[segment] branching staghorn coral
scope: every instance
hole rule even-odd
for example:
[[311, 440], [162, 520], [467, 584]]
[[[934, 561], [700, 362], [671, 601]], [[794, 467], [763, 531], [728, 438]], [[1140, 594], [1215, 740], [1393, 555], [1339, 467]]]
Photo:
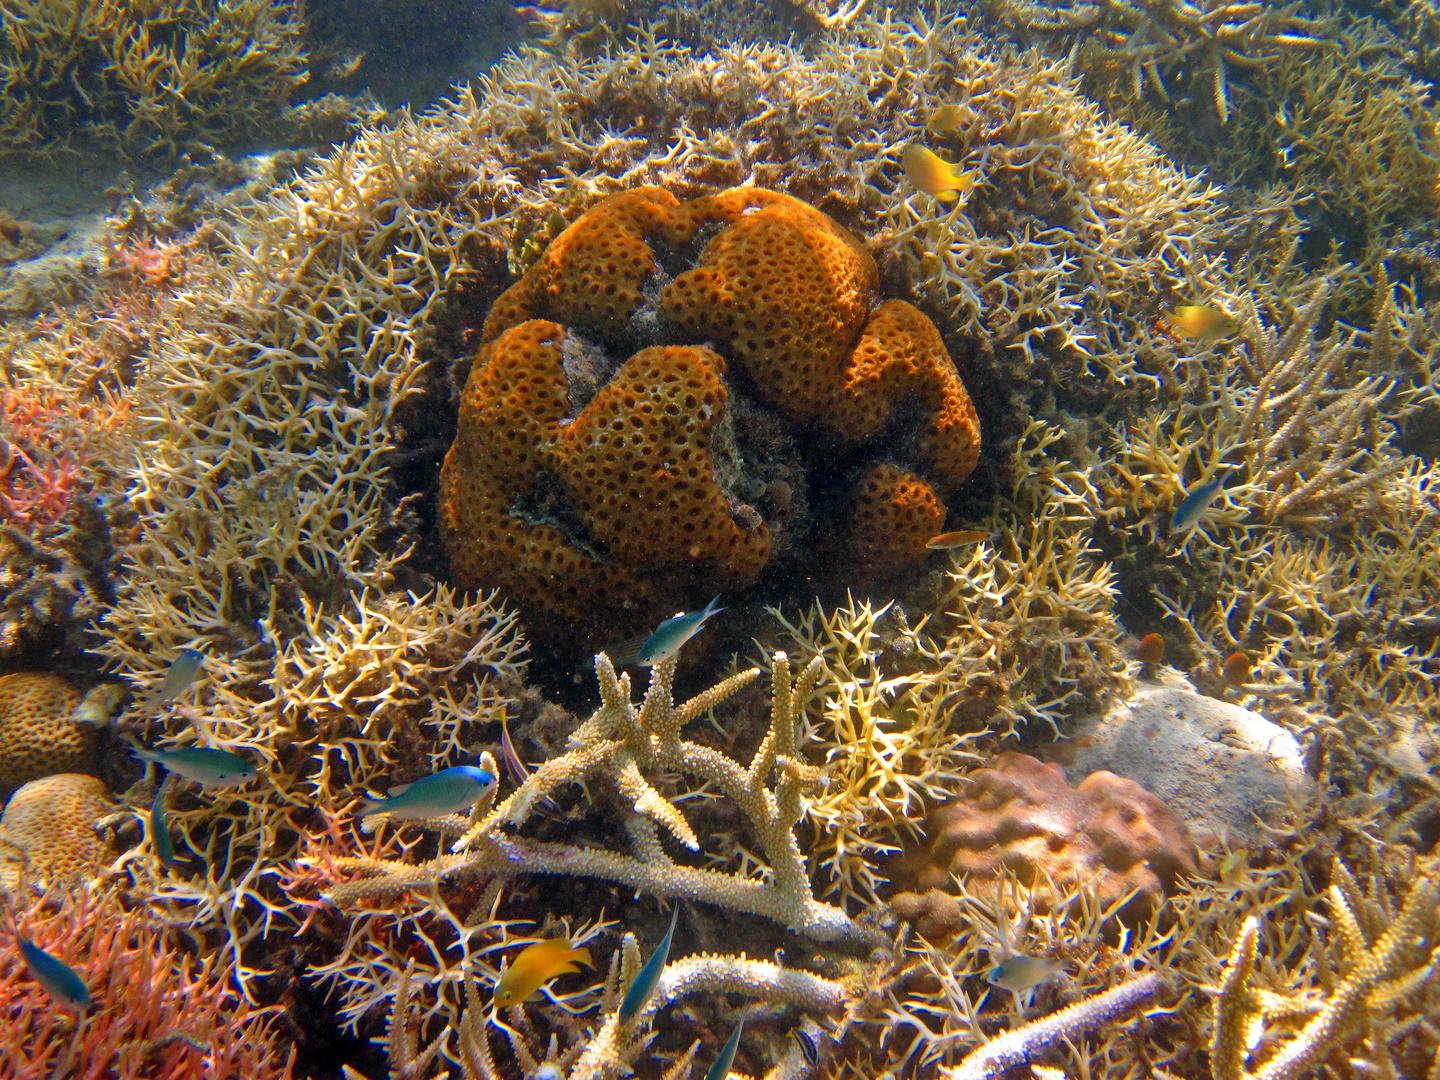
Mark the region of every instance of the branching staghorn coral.
[[[1252, 987], [1260, 923], [1254, 916], [1246, 919], [1231, 951], [1215, 1004], [1214, 1031], [1210, 1048], [1211, 1066], [1216, 1080], [1296, 1080], [1312, 1074], [1334, 1048], [1352, 1046], [1433, 977], [1440, 947], [1437, 943], [1437, 903], [1440, 899], [1440, 875], [1433, 866], [1412, 884], [1399, 912], [1389, 909], [1386, 895], [1366, 897], [1349, 871], [1336, 858], [1328, 894], [1332, 962], [1342, 977], [1322, 1000], [1296, 1000]], [[1277, 1050], [1257, 1055], [1256, 1048], [1269, 1022], [1299, 1017], [1309, 1017], [1299, 1032]], [[1389, 1066], [1388, 1075], [1398, 1075], [1384, 1042], [1375, 1045]], [[1253, 1070], [1246, 1065], [1248, 1056], [1261, 1059]]]
[[[1172, 936], [1153, 919], [1121, 935], [1118, 947], [1106, 944], [1104, 931], [1126, 899], [1105, 906], [1087, 883], [1036, 882], [1037, 890], [1048, 889], [1047, 903], [1038, 909], [1035, 895], [1009, 877], [1002, 888], [971, 891], [963, 879], [956, 882], [954, 942], [938, 944], [918, 935], [908, 939], [888, 981], [869, 981], [870, 995], [851, 1010], [859, 1027], [872, 1027], [875, 1037], [864, 1060], [871, 1071], [915, 1072], [993, 1080], [1022, 1062], [1042, 1059], [1064, 1040], [1095, 1032], [1098, 1044], [1076, 1053], [1084, 1077], [1094, 1056], [1114, 1060], [1115, 1075], [1124, 1075], [1125, 1062], [1135, 1059], [1123, 1031], [1096, 1031], [1149, 997], [1170, 989], [1175, 979], [1154, 971], [1137, 976], [1136, 964], [1151, 967]], [[1056, 964], [1055, 975], [1035, 988], [1038, 1018], [1009, 994], [985, 983], [984, 973], [1013, 954], [1029, 956]], [[1144, 1043], [1150, 1063], [1160, 1065], [1175, 1055], [1175, 1030], [1151, 1028]], [[841, 1041], [852, 1055], [857, 1047]]]
[[1168, 103], [1175, 99], [1211, 102], [1222, 124], [1229, 120], [1228, 69], [1232, 66], [1246, 72], [1258, 70], [1283, 55], [1311, 56], [1329, 47], [1333, 24], [1301, 16], [1301, 4], [1271, 5], [1205, 0], [1195, 6], [1183, 0], [1138, 3], [1116, 0], [1098, 4], [1082, 0], [1069, 6], [1052, 7], [1023, 0], [991, 0], [989, 14], [1026, 37], [1057, 37], [1064, 51], [1076, 50], [1081, 66], [1091, 74], [1097, 85], [1122, 87], [1136, 101], [1150, 91]]
[[[796, 733], [800, 716], [820, 674], [820, 662], [813, 659], [792, 683], [786, 654], [777, 652], [772, 662], [773, 698], [770, 728], [747, 768], [717, 750], [680, 738], [681, 728], [754, 679], [760, 669], [741, 671], [677, 707], [671, 695], [675, 658], [656, 664], [642, 707], [631, 704], [629, 673], [617, 678], [607, 654], [600, 653], [595, 663], [603, 704], [571, 737], [567, 751], [542, 763], [515, 792], [481, 817], [452, 845], [455, 853], [418, 865], [359, 858], [336, 860], [338, 868], [360, 871], [370, 876], [328, 889], [327, 898], [337, 903], [394, 892], [462, 872], [509, 875], [531, 873], [573, 875], [619, 881], [641, 892], [667, 898], [685, 898], [770, 918], [817, 940], [865, 939], [871, 935], [841, 910], [813, 899], [806, 862], [793, 832], [805, 812], [801, 793], [821, 783], [822, 773], [796, 756]], [[699, 849], [694, 831], [678, 807], [655, 788], [645, 774], [660, 771], [689, 775], [709, 784], [741, 808], [768, 859], [770, 882], [676, 863], [664, 852], [657, 825], [691, 851]], [[626, 823], [634, 855], [511, 837], [500, 826], [520, 827], [534, 812], [541, 800], [597, 774], [608, 776], [636, 814]]]
[[[544, 1051], [530, 1044], [525, 1035], [526, 1019], [522, 1006], [511, 1006], [508, 1023], [492, 1018], [527, 1077], [540, 1075], [541, 1066], [568, 1080], [596, 1080], [630, 1073], [632, 1063], [651, 1045], [656, 1014], [684, 997], [736, 995], [810, 1012], [834, 1012], [844, 1007], [853, 998], [853, 987], [805, 972], [783, 968], [773, 963], [734, 956], [696, 955], [668, 963], [661, 972], [654, 993], [635, 1016], [624, 1022], [619, 1017], [620, 1004], [641, 969], [641, 957], [635, 937], [628, 933], [612, 958], [599, 1005], [600, 1022], [576, 1031], [562, 1052], [554, 1039]], [[498, 1080], [506, 1074], [497, 1068], [475, 980], [466, 973], [466, 1009], [458, 1028], [465, 1080]], [[794, 1046], [783, 1062], [767, 1075], [802, 1080], [810, 1076], [814, 1063], [805, 1059]], [[697, 1041], [664, 1074], [667, 1080], [678, 1080], [689, 1075], [690, 1064], [698, 1047]]]
[[[901, 184], [884, 204], [889, 235], [906, 271], [936, 304], [955, 309], [951, 319], [966, 332], [993, 341], [992, 348], [1024, 369], [1046, 356], [1068, 360], [1062, 371], [1082, 370], [1113, 387], [1136, 379], [1135, 350], [1126, 346], [1148, 320], [1142, 301], [1149, 292], [1217, 278], [1213, 241], [1219, 214], [1216, 190], [1173, 167], [1152, 144], [1111, 121], [1080, 95], [1066, 63], [1031, 54], [1002, 64], [983, 56], [966, 56], [947, 85], [928, 79], [902, 138], [886, 147], [897, 157], [906, 142], [923, 142], [981, 172], [985, 183], [968, 198], [948, 205]], [[957, 109], [962, 120], [937, 129], [935, 117]], [[944, 40], [942, 26], [925, 36]]]
[[[1429, 83], [1406, 70], [1405, 59], [1415, 60], [1415, 41], [1372, 19], [1359, 19], [1340, 7], [1312, 20], [1296, 4], [1184, 3], [1081, 2], [1057, 9], [1023, 0], [995, 0], [991, 13], [1025, 40], [1040, 39], [1085, 75], [1084, 89], [1117, 118], [1152, 139], [1178, 162], [1201, 166], [1232, 188], [1282, 185], [1337, 249], [1372, 268], [1385, 258], [1396, 226], [1423, 221], [1433, 212], [1440, 161]], [[1423, 5], [1408, 5], [1412, 34], [1421, 30], [1414, 20]], [[1342, 288], [1347, 309], [1365, 299]]]
[[[150, 730], [183, 732], [183, 742], [230, 749], [258, 766], [262, 778], [236, 793], [202, 792], [171, 799], [167, 813], [180, 866], [165, 870], [148, 844], [123, 854], [114, 868], [128, 875], [133, 889], [175, 925], [187, 927], [197, 941], [226, 949], [248, 994], [253, 977], [262, 973], [263, 936], [275, 927], [296, 924], [302, 917], [279, 883], [285, 861], [298, 856], [313, 813], [330, 814], [390, 778], [426, 776], [436, 763], [457, 764], [478, 750], [477, 726], [497, 720], [505, 708], [498, 687], [524, 673], [524, 645], [511, 614], [487, 598], [465, 598], [440, 587], [426, 595], [391, 599], [360, 593], [348, 611], [335, 617], [301, 606], [310, 631], [292, 637], [276, 650], [273, 637], [234, 654], [210, 650], [200, 679]], [[138, 687], [153, 690], [164, 679], [164, 657], [128, 651], [122, 653]], [[132, 798], [134, 816], [146, 820], [153, 788], [144, 785]], [[119, 722], [139, 727], [126, 713]]]
[[[1351, 740], [1384, 741], [1387, 714], [1430, 709], [1435, 699], [1436, 624], [1440, 595], [1433, 554], [1440, 470], [1396, 446], [1398, 424], [1434, 406], [1437, 344], [1424, 313], [1380, 274], [1374, 327], [1358, 332], [1337, 322], [1323, 338], [1316, 330], [1325, 300], [1326, 282], [1309, 282], [1294, 306], [1278, 303], [1273, 326], [1256, 316], [1263, 294], [1234, 304], [1248, 315], [1244, 335], [1206, 366], [1188, 362], [1185, 395], [1176, 407], [1151, 410], [1110, 436], [1113, 452], [1085, 473], [1100, 542], [1132, 584], [1131, 604], [1152, 606], [1167, 623], [1166, 633], [1218, 677], [1220, 659], [1239, 649], [1254, 662], [1249, 691], [1281, 704], [1308, 701], [1342, 722]], [[1184, 493], [1227, 463], [1225, 487], [1196, 530], [1172, 535], [1169, 522]]]
[[1113, 566], [1102, 560], [1087, 531], [1092, 497], [1086, 472], [1046, 452], [1062, 435], [1044, 421], [1033, 420], [1013, 453], [1011, 495], [997, 506], [995, 539], [955, 553], [937, 629], [947, 635], [940, 656], [948, 670], [955, 706], [988, 721], [1006, 737], [1016, 737], [1016, 724], [1038, 718], [1055, 730], [1069, 710], [1093, 705], [1126, 683], [1119, 642], [1122, 631], [1112, 603], [1118, 591]]
[[85, 5], [61, 5], [38, 0], [5, 0], [0, 9], [7, 31], [0, 43], [0, 135], [9, 149], [66, 150], [88, 139], [135, 153], [173, 152], [206, 140], [228, 140], [253, 132], [275, 116], [288, 94], [305, 79], [298, 7], [261, 0], [221, 3], [210, 0], [107, 0]]
[[779, 630], [794, 641], [801, 655], [814, 655], [825, 667], [819, 720], [804, 716], [800, 747], [823, 752], [827, 783], [810, 800], [807, 817], [815, 835], [807, 850], [830, 880], [828, 892], [838, 892], [842, 904], [875, 903], [885, 883], [882, 861], [917, 831], [930, 805], [947, 799], [978, 756], [967, 747], [985, 731], [954, 731], [950, 709], [954, 689], [936, 644], [922, 634], [924, 623], [910, 629], [899, 610], [879, 609], [853, 599], [827, 614], [818, 604], [793, 624], [772, 608]]
[[1382, 481], [1407, 467], [1403, 458], [1378, 452], [1376, 431], [1371, 423], [1401, 378], [1393, 369], [1393, 306], [1382, 267], [1379, 273], [1381, 302], [1364, 367], [1370, 374], [1352, 374], [1343, 390], [1330, 388], [1329, 380], [1338, 367], [1357, 368], [1353, 341], [1335, 333], [1320, 347], [1312, 335], [1329, 291], [1323, 281], [1299, 311], [1284, 335], [1262, 327], [1252, 307], [1246, 342], [1252, 378], [1258, 381], [1249, 397], [1231, 452], [1243, 454], [1267, 497], [1261, 512], [1270, 519], [1329, 500], [1342, 501], [1376, 489]]

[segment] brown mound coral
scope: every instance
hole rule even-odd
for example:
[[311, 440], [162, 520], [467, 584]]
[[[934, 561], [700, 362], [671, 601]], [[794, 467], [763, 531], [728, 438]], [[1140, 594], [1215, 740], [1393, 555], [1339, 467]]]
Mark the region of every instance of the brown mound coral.
[[17, 673], [0, 677], [0, 794], [6, 794], [30, 780], [56, 773], [77, 771], [89, 767], [94, 749], [94, 729], [73, 723], [70, 715], [81, 700], [81, 694], [62, 677], [40, 673]]
[[104, 782], [93, 776], [69, 773], [43, 777], [24, 784], [9, 800], [0, 819], [0, 886], [13, 890], [23, 870], [32, 885], [47, 881], [78, 881], [92, 876], [106, 860], [109, 848], [96, 830], [96, 822], [111, 811]]
[[[703, 596], [750, 586], [769, 562], [781, 525], [795, 535], [838, 536], [862, 574], [883, 578], [922, 562], [925, 541], [944, 526], [945, 496], [974, 468], [980, 447], [977, 415], [937, 330], [920, 311], [898, 300], [874, 305], [879, 271], [861, 243], [826, 215], [791, 197], [756, 188], [735, 188], [682, 203], [663, 189], [643, 188], [608, 198], [565, 230], [490, 311], [463, 399], [458, 433], [441, 478], [441, 530], [455, 573], [467, 586], [500, 586], [538, 620], [583, 638], [637, 628]], [[805, 490], [810, 473], [826, 470], [840, 477], [829, 501], [831, 520], [798, 519], [794, 498], [762, 498], [767, 492]]]
[[1091, 773], [1075, 789], [1067, 786], [1062, 768], [1009, 750], [999, 755], [992, 766], [970, 774], [971, 793], [931, 814], [923, 830], [927, 845], [906, 852], [891, 865], [896, 886], [918, 892], [953, 888], [952, 876], [968, 878], [971, 884], [993, 880], [1006, 870], [1043, 895], [1045, 874], [1059, 887], [1082, 882], [1092, 884], [1103, 907], [1139, 888], [1139, 892], [1120, 913], [1128, 920], [1149, 916], [1181, 878], [1196, 873], [1198, 853], [1185, 825], [1156, 798], [1137, 784], [1105, 771]]

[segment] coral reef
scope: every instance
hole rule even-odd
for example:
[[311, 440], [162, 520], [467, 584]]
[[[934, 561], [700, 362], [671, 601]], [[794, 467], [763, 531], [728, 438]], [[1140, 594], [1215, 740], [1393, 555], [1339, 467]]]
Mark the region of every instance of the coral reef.
[[[1400, 1075], [1389, 1047], [1400, 1030], [1396, 1008], [1421, 991], [1434, 974], [1437, 901], [1440, 896], [1440, 881], [1433, 868], [1411, 886], [1398, 913], [1380, 905], [1380, 897], [1365, 897], [1352, 875], [1337, 858], [1332, 869], [1332, 883], [1327, 894], [1330, 921], [1334, 932], [1333, 962], [1341, 977], [1324, 1000], [1295, 1000], [1253, 986], [1260, 921], [1254, 915], [1245, 920], [1230, 953], [1216, 999], [1210, 1057], [1215, 1080], [1295, 1080], [1311, 1074], [1337, 1046], [1354, 1045], [1363, 1038], [1391, 1075]], [[1308, 1017], [1300, 1031], [1284, 1045], [1257, 1050], [1254, 1036], [1272, 1021]], [[1247, 1068], [1247, 1059], [1257, 1060], [1257, 1068]]]
[[82, 694], [63, 677], [42, 673], [16, 673], [0, 677], [0, 793], [7, 794], [26, 782], [57, 773], [78, 771], [94, 765], [93, 757], [97, 749], [94, 728], [74, 722], [71, 715], [82, 700]]
[[[1310, 247], [1334, 266], [1336, 249], [1372, 270], [1393, 244], [1396, 229], [1432, 216], [1440, 183], [1440, 153], [1429, 81], [1409, 76], [1404, 59], [1418, 47], [1380, 22], [1337, 9], [1310, 18], [1300, 4], [1249, 6], [1210, 0], [1200, 3], [1031, 4], [1026, 0], [997, 0], [988, 7], [993, 18], [1026, 41], [1040, 41], [1057, 54], [1072, 57], [1087, 90], [1114, 115], [1150, 137], [1179, 162], [1204, 166], [1241, 200], [1243, 190], [1283, 189], [1315, 226]], [[1405, 16], [1423, 42], [1424, 5], [1415, 5]], [[1359, 284], [1343, 289], [1349, 305], [1364, 301]], [[1422, 44], [1411, 66], [1426, 64]]]
[[1185, 824], [1157, 799], [1133, 781], [1102, 771], [1090, 773], [1074, 789], [1066, 785], [1063, 768], [1006, 750], [985, 767], [969, 774], [965, 795], [929, 815], [918, 843], [890, 864], [895, 885], [921, 892], [950, 886], [955, 877], [964, 878], [972, 892], [1006, 871], [1017, 875], [1038, 903], [1045, 902], [1047, 888], [1083, 880], [1090, 884], [1100, 904], [1118, 906], [1123, 917], [1133, 922], [1154, 915], [1182, 878], [1196, 874], [1198, 853]]
[[10, 796], [0, 817], [0, 892], [15, 890], [22, 880], [38, 887], [51, 882], [70, 883], [94, 879], [102, 866], [110, 861], [114, 854], [96, 828], [113, 810], [104, 781], [90, 775], [62, 773], [28, 781]]
[[6, 0], [0, 7], [9, 30], [0, 45], [0, 136], [10, 148], [49, 152], [97, 144], [135, 154], [172, 153], [209, 141], [225, 142], [251, 135], [271, 121], [291, 91], [305, 79], [298, 11], [292, 4], [253, 0], [222, 4], [207, 0], [165, 0], [140, 6], [125, 0], [108, 0], [68, 9], [40, 0]]
[[[233, 749], [263, 774], [242, 792], [172, 786], [163, 800], [178, 861], [163, 865], [147, 838], [154, 788], [130, 762], [114, 762], [119, 818], [103, 893], [64, 901], [131, 906], [125, 918], [164, 930], [165, 956], [203, 956], [234, 1001], [281, 1004], [298, 1027], [297, 1073], [469, 1070], [584, 1075], [593, 1069], [680, 1074], [746, 1021], [738, 1070], [835, 1078], [1009, 1069], [1009, 1047], [1073, 1075], [1198, 1077], [1233, 1056], [1234, 1033], [1261, 1003], [1260, 1043], [1235, 1069], [1261, 1071], [1302, 1043], [1335, 1074], [1424, 1075], [1435, 1059], [1435, 984], [1418, 941], [1393, 951], [1381, 927], [1429, 879], [1438, 826], [1435, 768], [1437, 470], [1412, 430], [1434, 421], [1435, 319], [1406, 269], [1308, 269], [1294, 191], [1230, 201], [1087, 102], [1063, 63], [998, 48], [961, 20], [830, 12], [831, 32], [807, 51], [770, 44], [691, 52], [643, 29], [587, 56], [517, 53], [430, 115], [399, 115], [294, 173], [266, 173], [221, 212], [161, 236], [132, 213], [100, 289], [75, 313], [4, 330], [7, 391], [43, 395], [59, 425], [50, 479], [75, 464], [68, 513], [90, 492], [113, 525], [122, 488], [136, 517], [119, 527], [113, 598], [90, 642], [150, 702], [181, 650], [204, 651], [204, 671], [174, 704], [125, 710], [116, 725], [149, 745]], [[735, 439], [708, 443], [732, 527], [819, 560], [841, 586], [862, 581], [844, 529], [814, 545], [809, 523], [855, 514], [855, 480], [876, 464], [921, 477], [975, 544], [933, 554], [907, 579], [795, 614], [819, 583], [789, 574], [775, 624], [739, 622], [810, 675], [777, 677], [771, 701], [744, 675], [677, 706], [667, 670], [642, 705], [611, 671], [594, 717], [583, 725], [541, 695], [578, 703], [586, 690], [553, 668], [529, 688], [526, 643], [504, 598], [440, 585], [433, 489], [458, 416], [455, 375], [524, 324], [485, 339], [484, 317], [511, 274], [549, 273], [545, 248], [609, 196], [648, 186], [690, 202], [739, 185], [765, 185], [813, 208], [874, 253], [877, 290], [921, 311], [965, 376], [988, 442], [973, 479], [952, 497], [935, 477], [966, 454], [940, 452], [944, 364], [924, 342], [855, 368], [865, 408], [838, 397], [798, 426], [744, 369], [767, 339], [725, 319], [706, 324]], [[1316, 783], [1238, 848], [1221, 844], [1142, 919], [1117, 922], [1124, 901], [1080, 880], [1028, 887], [1008, 875], [940, 896], [892, 898], [884, 855], [905, 846], [965, 773], [1012, 741], [1034, 751], [1143, 679], [1129, 632], [1165, 634], [1165, 655], [1202, 692], [1227, 696], [1291, 732]], [[350, 812], [361, 795], [500, 751], [506, 734], [518, 749], [517, 783], [471, 817], [363, 831]], [[524, 944], [560, 934], [586, 943], [608, 969], [594, 986], [572, 975], [517, 1011], [493, 1013], [484, 995]], [[679, 341], [612, 341], [565, 326], [555, 383], [562, 432], [605, 396], [628, 353]], [[661, 272], [613, 337], [659, 328], [665, 286], [734, 271], [733, 260], [691, 265], [723, 231], [716, 222], [679, 249], [645, 240]], [[719, 897], [686, 905], [655, 1010], [623, 1030], [613, 1005], [665, 925], [649, 897]], [[898, 161], [918, 141], [976, 174], [967, 199], [945, 206], [908, 186]], [[1176, 340], [1158, 317], [1177, 303], [1220, 306], [1243, 327], [1232, 339]], [[997, 959], [1021, 953], [1057, 966], [1028, 1007], [985, 982]], [[189, 1062], [197, 1050], [167, 1036], [230, 1014], [203, 992], [202, 1010], [129, 1043]], [[1208, 517], [1182, 537], [1168, 525], [1183, 494], [1222, 470], [1227, 482]], [[1068, 1045], [1049, 1036], [1133, 993], [1137, 1015]], [[1230, 965], [1247, 990], [1214, 1009], [1240, 926], [1256, 916], [1254, 962]], [[844, 466], [818, 479], [795, 468], [815, 433]], [[558, 487], [538, 485], [518, 513], [555, 516]], [[1237, 650], [1254, 662], [1245, 682], [1224, 681], [1219, 661]], [[1222, 54], [1236, 125], [1246, 74]], [[763, 470], [726, 468], [759, 443], [773, 448]], [[76, 1030], [52, 1019], [45, 1070]], [[7, 948], [0, 985], [30, 991]], [[39, 559], [64, 517], [26, 536]], [[1348, 982], [1375, 963], [1395, 967], [1362, 991]], [[69, 962], [81, 951], [40, 933]]]
[[[857, 240], [824, 215], [787, 195], [741, 187], [683, 203], [663, 190], [642, 188], [606, 199], [561, 233], [491, 309], [462, 400], [457, 438], [441, 474], [441, 529], [454, 573], [468, 586], [503, 587], [539, 628], [587, 640], [650, 624], [694, 594], [741, 590], [753, 583], [772, 555], [771, 529], [746, 499], [752, 486], [763, 492], [774, 444], [755, 445], [734, 418], [746, 393], [810, 436], [792, 482], [805, 482], [819, 455], [863, 447], [923, 473], [849, 459], [857, 505], [853, 518], [826, 516], [815, 528], [847, 539], [863, 577], [889, 576], [922, 563], [925, 541], [944, 526], [944, 498], [974, 469], [979, 453], [978, 418], [938, 332], [925, 316], [902, 300], [870, 306], [879, 279], [876, 265]], [[652, 344], [623, 361], [599, 350], [673, 341], [709, 341], [719, 350]], [[727, 378], [732, 365], [745, 382]]]
[[197, 958], [167, 943], [164, 928], [140, 912], [126, 912], [112, 894], [77, 892], [48, 897], [16, 915], [17, 927], [38, 946], [72, 967], [89, 989], [94, 1006], [80, 1019], [56, 1008], [40, 985], [29, 976], [7, 925], [0, 962], [0, 1014], [7, 1018], [0, 1035], [0, 1055], [16, 1077], [71, 1076], [88, 1080], [120, 1075], [146, 1080], [182, 1080], [204, 1072], [266, 1080], [290, 1080], [289, 1056], [278, 1045], [276, 1020], [267, 1010], [253, 1009], [228, 986], [228, 965], [222, 954]]

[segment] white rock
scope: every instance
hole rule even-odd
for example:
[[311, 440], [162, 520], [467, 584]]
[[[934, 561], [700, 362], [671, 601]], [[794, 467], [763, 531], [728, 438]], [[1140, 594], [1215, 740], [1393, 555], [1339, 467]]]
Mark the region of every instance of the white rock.
[[1081, 719], [1063, 761], [1071, 784], [1102, 768], [1137, 782], [1162, 800], [1185, 821], [1197, 838], [1227, 829], [1231, 846], [1264, 846], [1265, 840], [1254, 819], [1272, 820], [1285, 805], [1289, 788], [1313, 789], [1313, 782], [1305, 775], [1300, 744], [1290, 732], [1251, 710], [1198, 693], [1184, 676], [1167, 668], [1157, 681], [1141, 683], [1136, 695], [1112, 705], [1107, 714]]

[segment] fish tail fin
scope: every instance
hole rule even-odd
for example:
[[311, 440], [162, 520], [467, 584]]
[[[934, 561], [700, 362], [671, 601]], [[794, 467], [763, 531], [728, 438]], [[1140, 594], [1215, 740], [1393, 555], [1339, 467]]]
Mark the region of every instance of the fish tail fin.
[[645, 634], [614, 643], [603, 650], [609, 657], [613, 665], [617, 668], [637, 666], [641, 651], [651, 635]]
[[142, 746], [132, 737], [126, 735], [125, 740], [129, 746], [132, 756], [138, 760], [160, 764], [160, 760], [153, 752], [146, 749]]
[[365, 798], [356, 812], [356, 817], [363, 818], [375, 813], [382, 808], [382, 803], [378, 800]]
[[727, 609], [723, 607], [716, 607], [721, 598], [721, 594], [717, 594], [707, 605], [702, 614], [707, 619]]
[[582, 963], [593, 970], [595, 966], [592, 960], [591, 953], [588, 947], [580, 947], [572, 950], [571, 955], [572, 960]]

